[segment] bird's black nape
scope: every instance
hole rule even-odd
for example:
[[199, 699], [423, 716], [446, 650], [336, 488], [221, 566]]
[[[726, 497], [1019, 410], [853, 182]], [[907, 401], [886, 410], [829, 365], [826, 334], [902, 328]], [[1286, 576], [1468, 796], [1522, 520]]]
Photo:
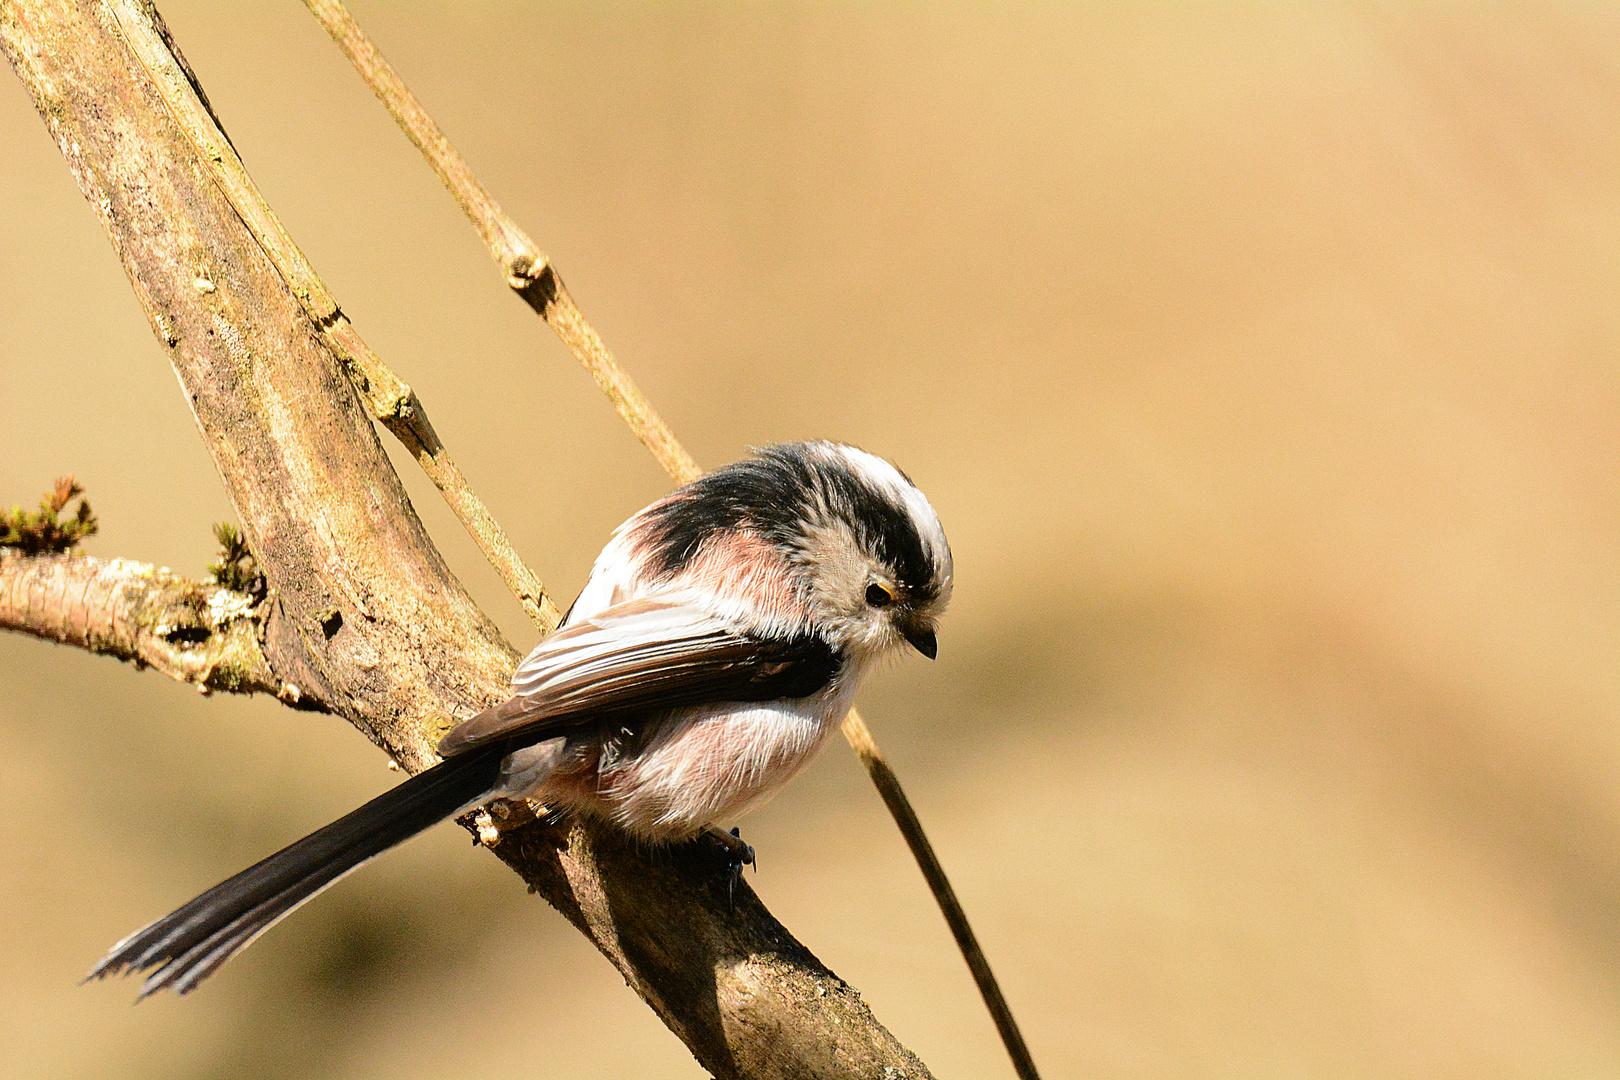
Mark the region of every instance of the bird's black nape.
[[[830, 514], [848, 524], [856, 533], [863, 547], [889, 566], [917, 605], [930, 604], [938, 592], [937, 568], [910, 509], [881, 484], [876, 483], [822, 443], [788, 443], [763, 448], [755, 457], [735, 462], [696, 479], [646, 511], [642, 544], [656, 555], [652, 568], [660, 577], [678, 574], [697, 556], [710, 536], [747, 527], [785, 550], [802, 543], [806, 528]], [[904, 474], [894, 469], [894, 475], [910, 485]]]

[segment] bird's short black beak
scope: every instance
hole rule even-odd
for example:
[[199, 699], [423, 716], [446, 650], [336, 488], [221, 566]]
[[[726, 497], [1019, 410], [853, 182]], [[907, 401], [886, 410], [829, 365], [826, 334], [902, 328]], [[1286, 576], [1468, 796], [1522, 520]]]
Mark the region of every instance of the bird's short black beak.
[[918, 651], [931, 660], [936, 658], [937, 652], [937, 641], [935, 632], [931, 627], [923, 626], [918, 626], [903, 630], [904, 637]]

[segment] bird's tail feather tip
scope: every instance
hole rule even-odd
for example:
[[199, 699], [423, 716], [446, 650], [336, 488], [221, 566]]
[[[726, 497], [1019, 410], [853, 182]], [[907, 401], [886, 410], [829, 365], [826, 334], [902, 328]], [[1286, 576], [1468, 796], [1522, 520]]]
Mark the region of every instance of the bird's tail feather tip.
[[115, 944], [81, 982], [149, 971], [137, 1001], [168, 988], [183, 996], [281, 919], [366, 862], [434, 824], [481, 801], [495, 785], [506, 749], [497, 744], [449, 759], [386, 792], [351, 813], [208, 890], [191, 901]]

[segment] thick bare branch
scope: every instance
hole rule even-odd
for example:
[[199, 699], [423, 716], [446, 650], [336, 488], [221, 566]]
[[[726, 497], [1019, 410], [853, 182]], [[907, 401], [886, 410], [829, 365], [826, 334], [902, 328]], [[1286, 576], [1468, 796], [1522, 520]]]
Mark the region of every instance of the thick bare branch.
[[[130, 46], [168, 40], [150, 10], [115, 0], [13, 0], [0, 6], [0, 44], [31, 95], [108, 233], [173, 364], [274, 596], [264, 648], [300, 667], [294, 681], [352, 722], [413, 771], [434, 760], [433, 747], [444, 726], [503, 697], [515, 655], [451, 575], [413, 512], [330, 340], [229, 199], [212, 164], [176, 123], [164, 95], [192, 82], [151, 68]], [[596, 826], [575, 823], [565, 834], [533, 822], [497, 833], [496, 852], [588, 935], [713, 1073], [720, 1077], [926, 1076], [922, 1065], [741, 886], [734, 908], [700, 845], [653, 855]]]
[[453, 578], [416, 517], [350, 384], [303, 309], [171, 118], [151, 76], [130, 49], [108, 6], [16, 2], [3, 7], [4, 45], [93, 208], [97, 210], [179, 378], [250, 542], [275, 593], [279, 617], [271, 622], [271, 650], [301, 657], [305, 678], [297, 680], [407, 764], [431, 762], [430, 717], [474, 712], [500, 695], [513, 652]]

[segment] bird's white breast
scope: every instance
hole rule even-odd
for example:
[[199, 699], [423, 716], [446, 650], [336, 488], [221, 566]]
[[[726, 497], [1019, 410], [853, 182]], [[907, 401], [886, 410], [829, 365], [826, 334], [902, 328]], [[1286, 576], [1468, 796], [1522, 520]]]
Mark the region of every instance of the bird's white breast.
[[616, 758], [609, 753], [596, 762], [594, 792], [574, 788], [572, 802], [583, 796], [589, 805], [576, 807], [610, 819], [628, 831], [650, 839], [675, 839], [691, 835], [712, 823], [727, 821], [770, 798], [809, 761], [848, 711], [849, 695], [843, 679], [809, 698], [697, 707], [675, 711], [632, 752]]
[[[507, 790], [549, 805], [608, 819], [630, 832], [648, 839], [671, 840], [693, 835], [709, 824], [729, 820], [771, 796], [808, 762], [847, 713], [865, 664], [849, 663], [825, 688], [805, 698], [689, 706], [647, 719], [617, 741], [606, 734], [562, 747], [562, 740], [512, 757]], [[734, 538], [731, 549], [698, 559], [674, 580], [654, 583], [640, 572], [644, 553], [636, 551], [631, 519], [602, 552], [566, 623], [576, 624], [628, 599], [677, 594], [748, 631], [766, 623], [779, 630], [798, 630], [804, 616], [801, 606], [778, 579], [782, 564], [756, 541]]]

